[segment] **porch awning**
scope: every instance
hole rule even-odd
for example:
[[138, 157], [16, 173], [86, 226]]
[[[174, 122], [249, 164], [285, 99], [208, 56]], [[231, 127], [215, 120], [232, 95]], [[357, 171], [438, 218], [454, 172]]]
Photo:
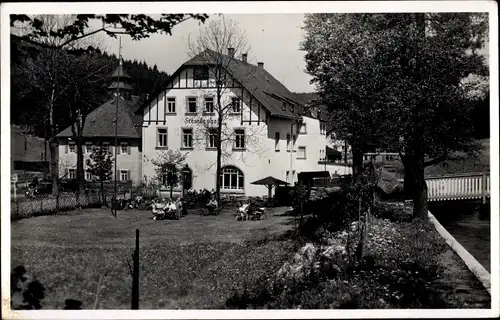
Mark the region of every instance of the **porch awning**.
[[326, 147], [326, 154], [327, 158], [340, 159], [342, 158], [342, 153], [334, 149], [327, 146]]

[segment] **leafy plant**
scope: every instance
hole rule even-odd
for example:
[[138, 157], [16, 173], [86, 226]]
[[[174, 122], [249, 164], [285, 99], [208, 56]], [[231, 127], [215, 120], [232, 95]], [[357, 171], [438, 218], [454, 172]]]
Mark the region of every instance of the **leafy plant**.
[[162, 185], [170, 187], [170, 196], [172, 199], [173, 193], [173, 188], [179, 184], [180, 180], [180, 176], [182, 167], [185, 161], [187, 155], [182, 153], [177, 150], [169, 150], [165, 151], [161, 151], [156, 159], [152, 159], [151, 161], [155, 168], [156, 175], [155, 180]]
[[110, 179], [112, 172], [113, 163], [113, 159], [110, 149], [103, 146], [99, 146], [95, 147], [90, 155], [90, 159], [87, 159], [87, 170], [93, 175], [98, 177], [100, 182], [101, 188], [101, 193], [104, 205], [106, 203], [106, 199], [104, 187], [104, 181]]

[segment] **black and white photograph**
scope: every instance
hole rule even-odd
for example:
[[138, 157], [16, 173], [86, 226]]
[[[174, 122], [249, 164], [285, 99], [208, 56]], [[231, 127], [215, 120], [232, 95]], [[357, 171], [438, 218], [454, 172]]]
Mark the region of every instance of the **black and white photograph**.
[[498, 5], [492, 1], [241, 2], [3, 3], [1, 8], [2, 232], [2, 313], [5, 319], [113, 319], [194, 318], [229, 319], [256, 318], [500, 317], [499, 281], [498, 52]]

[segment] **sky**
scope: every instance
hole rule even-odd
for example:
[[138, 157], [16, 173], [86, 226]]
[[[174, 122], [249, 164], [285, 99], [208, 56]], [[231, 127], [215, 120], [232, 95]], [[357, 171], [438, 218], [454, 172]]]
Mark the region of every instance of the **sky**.
[[[309, 82], [311, 77], [305, 73], [304, 51], [299, 51], [300, 43], [303, 38], [303, 29], [304, 14], [230, 14], [224, 16], [237, 22], [240, 28], [245, 31], [248, 42], [251, 48], [248, 54], [248, 59], [250, 63], [264, 62], [264, 68], [287, 87], [291, 92], [313, 92], [314, 88]], [[122, 36], [122, 58], [127, 59], [136, 59], [140, 61], [144, 60], [151, 68], [155, 63], [159, 70], [172, 74], [180, 65], [189, 59], [187, 45], [189, 36], [196, 37], [199, 33], [200, 24], [195, 21], [186, 21], [174, 27], [171, 35], [154, 35], [149, 38], [134, 42], [129, 36]], [[118, 54], [118, 41], [103, 34], [102, 38], [104, 49], [108, 52]], [[220, 18], [211, 14], [208, 21]]]

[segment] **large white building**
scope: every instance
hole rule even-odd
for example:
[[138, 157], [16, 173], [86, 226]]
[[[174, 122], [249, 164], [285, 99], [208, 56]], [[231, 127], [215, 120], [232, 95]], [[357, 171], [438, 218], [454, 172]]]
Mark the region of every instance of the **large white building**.
[[[321, 162], [326, 156], [326, 148], [328, 141], [326, 134], [326, 123], [319, 120], [315, 113], [307, 110], [295, 100], [293, 94], [267, 71], [261, 62], [256, 66], [246, 62], [246, 55], [236, 59], [232, 49], [221, 57], [226, 63], [227, 76], [221, 98], [222, 106], [228, 106], [229, 111], [223, 120], [222, 164], [221, 193], [242, 194], [249, 196], [267, 195], [267, 187], [250, 184], [254, 181], [269, 176], [284, 180], [292, 184], [297, 181], [297, 173], [311, 171], [326, 171], [343, 175], [350, 173], [350, 167], [338, 164]], [[169, 149], [179, 150], [186, 155], [186, 184], [196, 189], [213, 189], [216, 185], [216, 138], [214, 129], [218, 124], [215, 101], [217, 93], [212, 70], [205, 60], [207, 53], [217, 56], [214, 52], [205, 52], [180, 66], [160, 91], [152, 96], [136, 113], [142, 115], [142, 173], [146, 180], [154, 179], [156, 175], [152, 160], [158, 157], [159, 153]]]

